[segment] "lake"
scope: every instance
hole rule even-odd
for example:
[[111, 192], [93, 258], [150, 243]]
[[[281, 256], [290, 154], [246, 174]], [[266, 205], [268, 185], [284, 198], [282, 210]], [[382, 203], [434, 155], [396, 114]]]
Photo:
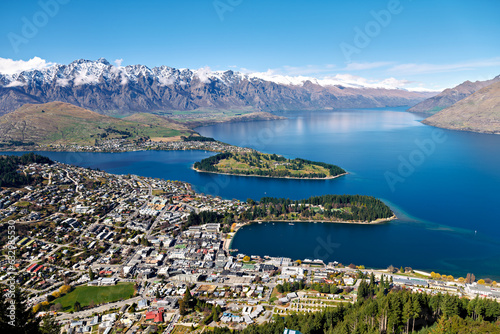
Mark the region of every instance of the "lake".
[[197, 151], [150, 151], [119, 153], [83, 153], [45, 152], [51, 159], [87, 167], [99, 168], [112, 173], [138, 175], [191, 182], [196, 190], [226, 198], [259, 199], [264, 196], [286, 197], [295, 199], [324, 194], [359, 194], [370, 195], [383, 199], [396, 213], [399, 219], [390, 223], [379, 225], [361, 225], [314, 223], [264, 223], [244, 226], [233, 239], [233, 247], [246, 254], [290, 257], [294, 259], [315, 258], [380, 268], [405, 266], [459, 276], [472, 272], [478, 277], [500, 278], [500, 136], [437, 129], [420, 123], [422, 116], [405, 112], [403, 108], [290, 112], [285, 120], [259, 121], [218, 124], [195, 129], [201, 134], [235, 145], [251, 147], [263, 152], [281, 154], [289, 158], [301, 157], [306, 159], [336, 164], [347, 170], [350, 174], [333, 180], [300, 180], [257, 178], [199, 173], [190, 169], [193, 163], [214, 153]]

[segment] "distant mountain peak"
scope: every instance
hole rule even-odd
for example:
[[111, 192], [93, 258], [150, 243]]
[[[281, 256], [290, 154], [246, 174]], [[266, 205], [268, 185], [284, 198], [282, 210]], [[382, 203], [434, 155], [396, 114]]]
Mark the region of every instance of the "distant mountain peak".
[[300, 76], [285, 76], [270, 72], [245, 74], [231, 70], [221, 71], [213, 71], [207, 67], [193, 70], [185, 68], [180, 69], [164, 66], [150, 68], [144, 65], [114, 66], [102, 57], [97, 60], [78, 59], [67, 65], [57, 64], [37, 70], [26, 71], [14, 74], [0, 74], [0, 114], [12, 111], [25, 103], [39, 103], [60, 100], [103, 113], [108, 111], [135, 112], [166, 110], [192, 110], [200, 108], [222, 109], [241, 108], [250, 108], [267, 111], [309, 109], [356, 108], [413, 105], [432, 94], [422, 92], [407, 92], [403, 90], [393, 89], [395, 79], [376, 84], [367, 82], [363, 83], [357, 77], [343, 75], [322, 79]]
[[446, 89], [437, 95], [423, 101], [407, 110], [413, 112], [419, 112], [432, 114], [449, 107], [462, 100], [479, 90], [492, 84], [500, 81], [500, 74], [491, 80], [472, 82], [468, 80], [452, 88]]
[[112, 65], [104, 58], [103, 57], [99, 58], [96, 62], [101, 63], [107, 65]]

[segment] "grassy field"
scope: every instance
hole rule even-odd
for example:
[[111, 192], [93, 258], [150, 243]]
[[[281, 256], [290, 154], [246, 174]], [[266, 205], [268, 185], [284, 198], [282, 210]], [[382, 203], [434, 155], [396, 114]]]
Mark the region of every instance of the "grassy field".
[[94, 287], [92, 286], [81, 286], [77, 287], [71, 292], [61, 297], [54, 300], [51, 304], [55, 304], [60, 303], [64, 311], [71, 311], [76, 301], [80, 303], [82, 307], [88, 306], [93, 301], [96, 305], [98, 304], [116, 301], [123, 299], [127, 299], [133, 296], [134, 292], [134, 283], [124, 283], [113, 286]]

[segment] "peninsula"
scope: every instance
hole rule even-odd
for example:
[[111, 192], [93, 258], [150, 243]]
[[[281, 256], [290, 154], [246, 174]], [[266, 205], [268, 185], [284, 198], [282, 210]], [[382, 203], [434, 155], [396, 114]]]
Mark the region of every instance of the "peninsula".
[[319, 162], [311, 161], [299, 158], [293, 159], [286, 159], [285, 157], [274, 154], [267, 154], [255, 151], [251, 152], [238, 152], [234, 153], [228, 152], [215, 155], [194, 164], [194, 169], [201, 172], [208, 172], [233, 175], [254, 176], [281, 178], [320, 179], [326, 179], [338, 177], [347, 174], [345, 170], [335, 165]]
[[334, 222], [366, 224], [373, 223], [379, 223], [396, 219], [395, 215], [390, 208], [382, 201], [371, 196], [357, 195], [333, 195], [314, 196], [307, 199], [297, 200], [292, 200], [283, 198], [263, 197], [258, 203], [248, 199], [249, 210], [244, 213], [246, 219], [252, 221], [258, 220], [275, 221], [305, 221]]

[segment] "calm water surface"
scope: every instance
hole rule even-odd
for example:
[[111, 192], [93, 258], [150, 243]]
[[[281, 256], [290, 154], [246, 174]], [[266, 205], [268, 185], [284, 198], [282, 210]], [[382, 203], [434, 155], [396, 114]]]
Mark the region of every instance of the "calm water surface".
[[228, 198], [247, 199], [259, 199], [263, 196], [287, 197], [297, 199], [328, 193], [366, 194], [381, 198], [392, 207], [400, 219], [387, 224], [372, 226], [340, 224], [304, 223], [265, 223], [246, 226], [239, 231], [233, 241], [233, 247], [246, 254], [312, 258], [384, 268], [389, 265], [404, 266], [462, 276], [469, 272], [484, 277], [500, 278], [500, 136], [441, 130], [421, 124], [422, 117], [394, 108], [390, 109], [325, 111], [288, 113], [286, 120], [262, 121], [220, 124], [198, 128], [199, 133], [231, 144], [251, 147], [264, 152], [281, 154], [290, 158], [299, 157], [336, 164], [349, 171], [349, 175], [331, 180], [293, 180], [214, 175], [194, 172], [190, 166], [195, 162], [214, 153], [197, 151], [157, 151], [114, 153], [81, 153], [47, 152], [43, 154], [59, 161], [89, 167], [95, 167], [117, 174], [135, 174], [190, 182], [199, 191]]

